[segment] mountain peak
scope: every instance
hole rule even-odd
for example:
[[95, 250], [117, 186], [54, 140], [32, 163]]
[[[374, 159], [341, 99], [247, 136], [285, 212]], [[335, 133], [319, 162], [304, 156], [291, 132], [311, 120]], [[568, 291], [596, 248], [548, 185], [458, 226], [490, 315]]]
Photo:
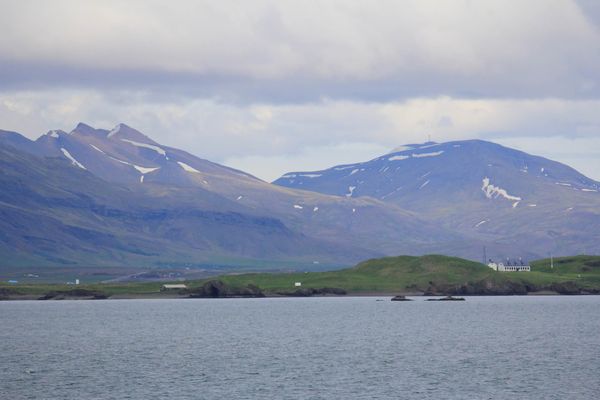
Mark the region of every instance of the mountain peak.
[[106, 134], [106, 138], [110, 139], [131, 140], [142, 143], [151, 144], [158, 144], [150, 138], [139, 131], [123, 123], [119, 123], [111, 130]]
[[20, 134], [16, 132], [10, 131], [0, 130], [0, 145], [6, 144], [10, 146], [19, 148], [23, 149], [24, 148], [28, 148], [32, 143], [32, 141]]
[[87, 134], [92, 133], [96, 131], [96, 129], [91, 126], [86, 124], [82, 122], [79, 122], [76, 126], [70, 133], [71, 134], [76, 133], [80, 133]]
[[111, 129], [107, 135], [108, 138], [112, 137], [116, 135], [120, 132], [122, 128], [127, 128], [132, 129], [123, 123], [118, 123], [112, 130]]
[[67, 133], [62, 130], [50, 130], [44, 135], [53, 138], [59, 138], [61, 134], [62, 135]]

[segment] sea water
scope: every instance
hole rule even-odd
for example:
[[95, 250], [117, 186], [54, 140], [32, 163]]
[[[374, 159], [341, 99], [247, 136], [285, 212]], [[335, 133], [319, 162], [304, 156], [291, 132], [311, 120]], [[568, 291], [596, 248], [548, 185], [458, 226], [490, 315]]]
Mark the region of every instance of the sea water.
[[428, 302], [420, 297], [411, 302], [392, 302], [386, 297], [149, 300], [51, 301], [20, 301], [0, 302], [0, 399], [424, 399], [592, 399], [600, 397], [600, 296], [563, 296], [531, 297], [468, 297], [465, 302]]

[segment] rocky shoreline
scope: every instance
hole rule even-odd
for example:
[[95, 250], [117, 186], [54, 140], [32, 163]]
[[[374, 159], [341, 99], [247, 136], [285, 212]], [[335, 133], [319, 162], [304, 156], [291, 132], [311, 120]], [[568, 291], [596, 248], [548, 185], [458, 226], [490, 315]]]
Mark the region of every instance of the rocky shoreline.
[[421, 296], [431, 297], [448, 296], [483, 296], [532, 295], [596, 295], [600, 294], [599, 290], [581, 288], [576, 282], [569, 281], [560, 283], [555, 283], [545, 286], [537, 286], [512, 282], [498, 283], [487, 280], [476, 282], [470, 282], [460, 285], [437, 284], [431, 281], [425, 290], [414, 287], [407, 290], [393, 293], [385, 292], [348, 292], [344, 289], [331, 287], [315, 288], [300, 288], [290, 291], [266, 291], [252, 284], [241, 287], [234, 287], [226, 284], [220, 280], [210, 280], [199, 287], [174, 291], [150, 293], [125, 293], [111, 295], [98, 290], [92, 290], [81, 288], [66, 290], [49, 291], [41, 295], [20, 292], [18, 288], [0, 288], [0, 301], [5, 300], [92, 300], [115, 299], [200, 298], [253, 298], [276, 297], [312, 297], [335, 296], [389, 296], [394, 301], [411, 301], [404, 296], [416, 297]]
[[526, 295], [534, 293], [553, 293], [561, 295], [595, 295], [600, 294], [600, 290], [582, 288], [578, 283], [573, 281], [557, 282], [546, 285], [538, 285], [511, 281], [499, 283], [488, 279], [475, 282], [469, 282], [460, 285], [438, 284], [434, 282], [429, 282], [429, 287], [422, 293], [426, 296], [448, 296], [463, 295], [478, 296], [511, 295]]

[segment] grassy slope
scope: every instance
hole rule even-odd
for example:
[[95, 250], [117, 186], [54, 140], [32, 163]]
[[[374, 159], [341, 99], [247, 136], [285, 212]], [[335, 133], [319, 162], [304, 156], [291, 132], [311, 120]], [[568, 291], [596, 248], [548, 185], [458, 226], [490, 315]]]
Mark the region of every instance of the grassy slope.
[[544, 279], [553, 281], [557, 279], [565, 280], [569, 280], [581, 282], [582, 286], [600, 288], [600, 256], [578, 255], [580, 256], [564, 257], [554, 259], [554, 268], [551, 268], [551, 259], [546, 259], [538, 260], [531, 263], [532, 271], [536, 271], [536, 275], [542, 276]]
[[365, 261], [352, 268], [328, 272], [300, 273], [268, 274], [248, 274], [223, 276], [219, 278], [225, 282], [234, 286], [241, 286], [251, 283], [256, 285], [265, 290], [294, 290], [294, 282], [302, 282], [302, 286], [315, 288], [330, 287], [342, 288], [350, 292], [392, 292], [402, 290], [414, 285], [427, 287], [429, 281], [454, 283], [460, 283], [474, 279], [482, 279], [494, 273], [490, 269], [478, 263], [458, 258], [434, 255], [420, 257], [406, 256], [384, 258]]
[[[600, 256], [580, 256], [555, 259], [554, 269], [550, 269], [550, 260], [540, 260], [532, 263], [532, 272], [527, 273], [521, 272], [508, 273], [496, 272], [479, 263], [458, 258], [438, 255], [429, 255], [420, 257], [406, 256], [384, 258], [365, 261], [352, 268], [327, 272], [285, 273], [260, 273], [229, 275], [223, 275], [216, 278], [232, 286], [242, 286], [253, 284], [268, 292], [283, 291], [294, 291], [294, 282], [302, 282], [302, 287], [320, 288], [325, 287], [343, 288], [351, 293], [386, 292], [405, 292], [425, 290], [431, 281], [436, 284], [457, 285], [485, 280], [501, 283], [510, 281], [535, 284], [541, 286], [559, 282], [574, 281], [583, 287], [600, 288]], [[109, 295], [122, 294], [145, 294], [158, 292], [162, 283], [158, 282], [146, 283], [94, 284], [79, 287], [101, 291]], [[9, 286], [0, 283], [0, 288], [9, 287], [23, 293], [42, 294], [51, 290], [69, 290], [75, 287], [66, 285], [17, 285]], [[201, 286], [206, 280], [187, 281], [189, 287]]]
[[[353, 268], [331, 272], [290, 274], [249, 274], [219, 277], [225, 282], [234, 285], [243, 285], [251, 283], [268, 290], [289, 290], [293, 288], [293, 283], [300, 281], [303, 287], [339, 287], [351, 292], [389, 292], [417, 290], [425, 290], [431, 281], [437, 284], [457, 285], [484, 280], [488, 280], [499, 283], [510, 281], [526, 283], [542, 286], [557, 282], [576, 281], [585, 287], [600, 288], [600, 257], [588, 256], [580, 256], [557, 259], [552, 273], [544, 267], [546, 260], [541, 260], [532, 264], [532, 272], [497, 272], [480, 263], [457, 258], [438, 255], [428, 255], [420, 257], [405, 256], [384, 258], [365, 261]], [[584, 265], [585, 262], [597, 265], [596, 268]]]

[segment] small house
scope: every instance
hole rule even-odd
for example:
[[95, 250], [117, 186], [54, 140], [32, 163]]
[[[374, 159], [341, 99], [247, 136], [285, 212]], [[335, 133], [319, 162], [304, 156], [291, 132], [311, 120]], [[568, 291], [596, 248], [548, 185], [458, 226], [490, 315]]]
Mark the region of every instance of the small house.
[[183, 284], [163, 284], [160, 289], [160, 291], [177, 290], [187, 289], [187, 285]]

